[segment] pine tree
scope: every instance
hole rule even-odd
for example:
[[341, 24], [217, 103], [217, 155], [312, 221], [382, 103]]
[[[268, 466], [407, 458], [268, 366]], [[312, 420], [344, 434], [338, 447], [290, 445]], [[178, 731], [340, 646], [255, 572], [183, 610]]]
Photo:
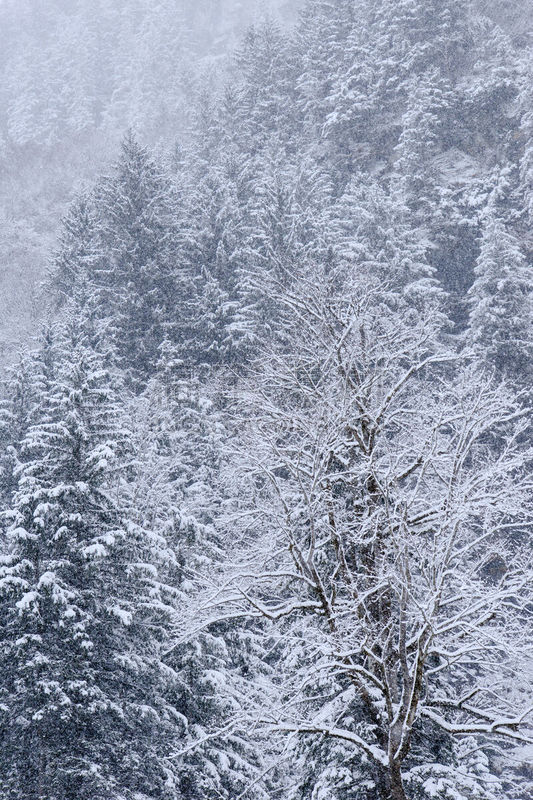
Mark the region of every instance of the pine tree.
[[427, 260], [427, 242], [415, 233], [407, 208], [394, 196], [388, 195], [378, 184], [362, 175], [356, 175], [331, 210], [332, 247], [343, 265], [347, 276], [353, 271], [353, 278], [359, 281], [364, 274], [371, 285], [375, 285], [383, 298], [388, 294], [394, 306], [401, 297], [414, 307], [420, 309], [438, 305], [442, 293], [436, 281], [434, 272]]
[[[20, 446], [28, 429], [34, 409], [35, 396], [30, 375], [30, 359], [27, 353], [22, 353], [18, 364], [4, 382], [0, 404], [0, 515], [1, 525], [4, 530], [7, 522], [4, 516], [5, 512], [10, 508], [17, 485], [16, 473], [19, 462], [19, 454]], [[4, 547], [3, 541], [0, 549]]]
[[470, 307], [469, 328], [466, 336], [482, 361], [499, 376], [508, 377], [519, 385], [527, 385], [533, 357], [533, 302], [531, 269], [527, 265], [517, 240], [500, 220], [492, 202], [488, 206], [482, 233], [480, 250], [475, 269], [475, 279], [468, 296]]
[[[263, 800], [265, 794], [260, 782], [255, 787], [254, 782], [264, 765], [260, 750], [237, 721], [244, 694], [253, 692], [250, 686], [252, 676], [261, 670], [262, 647], [253, 631], [241, 631], [230, 624], [209, 626], [206, 630], [196, 630], [195, 601], [198, 574], [205, 569], [216, 570], [221, 557], [218, 521], [221, 511], [230, 500], [222, 482], [222, 454], [229, 435], [209, 382], [204, 384], [184, 370], [179, 351], [168, 340], [161, 348], [157, 375], [149, 383], [144, 393], [134, 399], [130, 415], [133, 423], [135, 462], [128, 505], [137, 511], [136, 519], [164, 537], [172, 554], [161, 576], [173, 587], [177, 638], [182, 641], [169, 648], [165, 660], [177, 675], [177, 684], [171, 698], [181, 723], [173, 761], [177, 772], [176, 789], [179, 800], [209, 800], [214, 794], [230, 800], [249, 787], [251, 797]], [[183, 635], [192, 629], [191, 637]]]
[[395, 185], [403, 202], [414, 212], [423, 224], [431, 224], [438, 202], [437, 180], [439, 176], [433, 161], [439, 150], [439, 134], [450, 98], [450, 94], [436, 69], [424, 75], [413, 87], [409, 95], [407, 109], [403, 117], [402, 132], [395, 150], [397, 155], [395, 167]]
[[[305, 132], [315, 138], [319, 138], [321, 126], [328, 120], [328, 125], [342, 117], [339, 100], [345, 86], [349, 85], [350, 79], [342, 68], [353, 63], [351, 43], [354, 23], [353, 5], [343, 0], [334, 4], [326, 0], [314, 0], [304, 4], [300, 12], [299, 19], [294, 35], [294, 45], [298, 67], [297, 98], [299, 113]], [[364, 66], [358, 61], [358, 66], [364, 73]], [[328, 117], [329, 111], [334, 119]]]
[[[367, 169], [371, 160], [382, 158], [383, 140], [388, 134], [388, 111], [380, 102], [376, 89], [376, 78], [379, 66], [376, 62], [375, 45], [375, 34], [366, 8], [359, 8], [356, 13], [352, 4], [344, 3], [330, 12], [330, 24], [335, 24], [329, 37], [332, 41], [330, 47], [332, 54], [336, 54], [327, 73], [330, 85], [327, 101], [322, 105], [327, 112], [324, 129], [328, 144], [329, 161], [335, 169], [335, 180], [341, 187], [345, 185], [351, 174], [360, 169]], [[315, 34], [321, 39], [322, 33], [319, 27]]]
[[[521, 120], [519, 136], [523, 146], [520, 159], [520, 185], [522, 190], [527, 223], [531, 226], [533, 222], [533, 92], [531, 88], [533, 84], [531, 62], [532, 51], [527, 51], [522, 63], [519, 99], [521, 114]], [[528, 249], [533, 252], [533, 243], [528, 238]]]
[[0, 490], [2, 522], [4, 526], [9, 523], [9, 510], [18, 485], [18, 474], [21, 462], [23, 442], [31, 427], [39, 416], [42, 402], [48, 395], [54, 382], [57, 378], [58, 354], [51, 325], [47, 325], [42, 331], [38, 349], [33, 352], [21, 351], [18, 365], [8, 375], [4, 384], [0, 420], [1, 459]]
[[87, 344], [77, 307], [75, 317], [67, 320], [62, 345], [64, 349], [56, 380], [41, 394], [39, 414], [23, 440], [18, 490], [13, 503], [9, 553], [2, 559], [0, 620], [3, 645], [1, 686], [2, 794], [7, 798], [59, 800], [106, 799], [110, 797], [171, 796], [174, 778], [167, 758], [180, 717], [169, 702], [173, 671], [161, 665], [160, 655], [169, 621], [169, 609], [156, 573], [165, 542], [124, 518], [113, 499], [114, 485], [124, 471], [125, 431], [116, 425], [120, 419], [110, 380], [97, 353]]
[[515, 115], [514, 102], [519, 90], [519, 79], [516, 55], [509, 36], [489, 19], [481, 17], [476, 20], [475, 33], [475, 45], [472, 49], [475, 57], [467, 82], [460, 84], [458, 95], [462, 118], [470, 130], [474, 130], [479, 142], [483, 141], [484, 148], [498, 147], [500, 158], [508, 148], [509, 137], [515, 126]]
[[237, 64], [239, 71], [238, 104], [239, 111], [237, 120], [245, 136], [242, 141], [248, 153], [254, 154], [261, 150], [272, 140], [291, 150], [294, 146], [294, 89], [295, 71], [288, 39], [271, 19], [259, 26], [250, 28], [237, 55]]
[[285, 162], [282, 154], [273, 146], [256, 160], [245, 212], [245, 236], [241, 252], [241, 265], [237, 296], [241, 304], [240, 319], [252, 345], [248, 354], [256, 354], [260, 343], [271, 336], [277, 325], [278, 312], [276, 299], [283, 287], [289, 285], [305, 272], [306, 267], [314, 258], [327, 260], [330, 256], [330, 224], [329, 209], [332, 191], [327, 173], [310, 157], [297, 166]]
[[[8, 141], [17, 148], [24, 148], [37, 142], [42, 143], [45, 139], [45, 135], [40, 118], [40, 105], [39, 92], [35, 76], [42, 68], [42, 53], [36, 59], [36, 63], [30, 64], [23, 58], [24, 48], [20, 52], [7, 67], [6, 82], [8, 86], [8, 97], [6, 126]], [[22, 44], [31, 49], [31, 38], [27, 36], [22, 39]]]
[[190, 35], [183, 10], [172, 0], [163, 0], [155, 4], [143, 4], [136, 29], [130, 33], [125, 43], [124, 62], [121, 66], [120, 86], [122, 126], [130, 126], [141, 133], [148, 141], [155, 142], [175, 136], [183, 125], [188, 111], [187, 84], [192, 78], [190, 64], [192, 60]]
[[370, 4], [372, 19], [377, 31], [376, 55], [379, 65], [378, 88], [382, 102], [396, 95], [396, 99], [406, 96], [412, 77], [421, 75], [429, 69], [438, 68], [445, 79], [454, 78], [465, 64], [464, 51], [471, 42], [470, 10], [468, 0], [407, 0], [376, 0]]
[[195, 362], [216, 365], [226, 365], [245, 362], [252, 343], [252, 334], [244, 313], [242, 291], [243, 273], [247, 266], [246, 250], [248, 235], [247, 207], [252, 185], [247, 157], [239, 166], [233, 146], [229, 145], [229, 153], [213, 155], [213, 161], [205, 164], [197, 189], [192, 195], [193, 203], [190, 215], [194, 221], [195, 233], [191, 259], [196, 265], [198, 272], [195, 279], [195, 322], [193, 328], [193, 349]]
[[98, 193], [97, 207], [102, 221], [102, 244], [106, 254], [106, 267], [99, 278], [107, 293], [103, 295], [106, 315], [110, 318], [110, 331], [118, 362], [129, 375], [132, 382], [141, 385], [155, 369], [160, 344], [166, 338], [182, 342], [188, 335], [189, 324], [187, 303], [190, 293], [188, 268], [181, 245], [187, 233], [179, 229], [179, 209], [169, 180], [147, 150], [129, 133], [123, 141], [120, 158], [116, 165], [114, 176], [104, 181]]
[[92, 196], [88, 193], [81, 193], [73, 202], [68, 212], [63, 219], [57, 252], [50, 270], [50, 287], [56, 299], [56, 304], [60, 306], [69, 300], [73, 299], [79, 287], [88, 281], [94, 285], [97, 279], [99, 269], [102, 269], [102, 247], [99, 238], [99, 221]]

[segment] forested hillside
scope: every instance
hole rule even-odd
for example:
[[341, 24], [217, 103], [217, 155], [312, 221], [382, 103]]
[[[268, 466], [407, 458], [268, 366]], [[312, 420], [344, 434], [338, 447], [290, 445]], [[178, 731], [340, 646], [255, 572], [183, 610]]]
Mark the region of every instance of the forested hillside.
[[246, 28], [242, 4], [163, 2], [7, 2], [0, 6], [7, 46], [0, 56], [4, 232], [1, 268], [24, 288], [43, 279], [30, 325], [35, 335], [3, 371], [0, 417], [0, 794], [7, 800], [525, 800], [533, 797], [533, 636], [531, 388], [533, 353], [533, 55], [528, 4], [467, 0], [322, 0], [272, 4], [276, 14]]
[[32, 337], [43, 316], [41, 282], [58, 230], [58, 222], [74, 195], [95, 178], [115, 156], [123, 133], [131, 126], [152, 146], [167, 147], [188, 128], [199, 94], [221, 86], [231, 69], [231, 53], [247, 26], [269, 14], [285, 26], [293, 20], [300, 0], [135, 0], [104, 2], [89, 0], [4, 0], [0, 5], [0, 294], [0, 363], [10, 362], [18, 345]]

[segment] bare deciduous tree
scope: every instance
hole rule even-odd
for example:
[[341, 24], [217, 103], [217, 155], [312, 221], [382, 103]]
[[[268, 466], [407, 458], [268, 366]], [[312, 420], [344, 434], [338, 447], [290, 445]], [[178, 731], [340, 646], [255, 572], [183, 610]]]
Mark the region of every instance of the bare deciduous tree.
[[[232, 519], [231, 539], [241, 530], [240, 554], [234, 558], [231, 577], [210, 605], [209, 615], [220, 605], [226, 615], [256, 615], [277, 623], [289, 639], [291, 629], [306, 630], [308, 660], [286, 689], [284, 707], [263, 708], [262, 719], [276, 731], [332, 736], [355, 747], [369, 763], [379, 798], [406, 800], [402, 771], [410, 761], [414, 729], [439, 729], [454, 737], [474, 736], [495, 746], [531, 741], [527, 728], [532, 708], [515, 706], [521, 681], [527, 686], [527, 657], [530, 647], [531, 572], [523, 549], [532, 514], [526, 505], [533, 483], [527, 474], [526, 415], [499, 386], [495, 388], [435, 341], [432, 314], [399, 307], [393, 314], [383, 291], [349, 284], [329, 278], [300, 281], [300, 290], [279, 295], [287, 314], [279, 345], [262, 363], [242, 404], [248, 416], [243, 450], [254, 488], [253, 509]], [[337, 696], [309, 697], [309, 685], [321, 676], [337, 687]], [[342, 704], [355, 696], [363, 711], [364, 726], [351, 724]]]

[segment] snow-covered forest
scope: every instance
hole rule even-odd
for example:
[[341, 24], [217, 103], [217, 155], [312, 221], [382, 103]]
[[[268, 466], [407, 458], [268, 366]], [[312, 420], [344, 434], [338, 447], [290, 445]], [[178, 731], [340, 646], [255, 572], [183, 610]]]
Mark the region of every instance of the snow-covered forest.
[[532, 800], [533, 794], [532, 378], [533, 374], [533, 14], [528, 0], [3, 0], [0, 4], [0, 384], [0, 797], [4, 800]]

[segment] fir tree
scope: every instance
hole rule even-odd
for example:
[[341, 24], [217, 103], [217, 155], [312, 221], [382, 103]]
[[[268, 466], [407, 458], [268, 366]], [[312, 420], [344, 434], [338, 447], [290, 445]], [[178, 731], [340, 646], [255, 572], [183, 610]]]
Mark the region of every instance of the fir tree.
[[475, 280], [469, 292], [470, 311], [468, 339], [483, 362], [499, 376], [505, 376], [520, 384], [526, 385], [533, 357], [533, 304], [531, 272], [520, 249], [518, 241], [498, 217], [491, 202], [484, 222], [480, 250], [475, 269]]
[[[521, 120], [519, 136], [522, 144], [520, 159], [520, 184], [523, 195], [526, 222], [530, 228], [533, 221], [533, 92], [531, 88], [533, 81], [532, 75], [533, 71], [531, 64], [533, 60], [531, 51], [527, 51], [526, 56], [523, 60], [522, 64], [519, 99], [521, 114]], [[533, 244], [528, 236], [527, 241], [529, 250], [533, 252]]]
[[249, 788], [251, 797], [263, 800], [265, 794], [261, 782], [254, 784], [265, 763], [259, 748], [247, 735], [240, 717], [244, 717], [243, 697], [254, 692], [251, 681], [260, 671], [263, 652], [260, 638], [254, 631], [236, 629], [231, 625], [214, 625], [187, 636], [183, 633], [196, 628], [195, 603], [198, 590], [196, 576], [205, 569], [215, 571], [222, 555], [218, 521], [221, 511], [230, 500], [222, 479], [222, 456], [229, 434], [211, 388], [186, 372], [178, 351], [167, 340], [161, 348], [158, 372], [141, 396], [134, 398], [131, 416], [134, 423], [135, 474], [129, 486], [132, 493], [127, 504], [137, 511], [136, 520], [164, 537], [172, 553], [160, 578], [172, 585], [178, 643], [168, 648], [165, 659], [177, 676], [172, 702], [181, 721], [173, 759], [177, 773], [176, 796], [181, 800], [208, 800], [215, 794], [228, 800]]
[[[341, 114], [339, 99], [349, 81], [343, 66], [353, 63], [353, 53], [351, 45], [354, 24], [352, 4], [342, 0], [337, 3], [331, 3], [327, 0], [315, 0], [304, 4], [300, 12], [299, 21], [294, 34], [294, 44], [299, 72], [297, 84], [298, 92], [297, 101], [301, 119], [306, 134], [316, 138], [320, 137], [320, 129], [326, 119], [329, 125], [340, 120]], [[364, 75], [364, 65], [358, 60], [359, 69]], [[327, 117], [329, 110], [332, 117]]]
[[[31, 365], [29, 354], [22, 353], [20, 357], [19, 364], [13, 369], [2, 387], [2, 395], [0, 403], [0, 504], [1, 524], [4, 529], [7, 521], [4, 514], [10, 508], [14, 493], [17, 487], [17, 469], [19, 462], [19, 454], [20, 446], [29, 427], [34, 409], [35, 397], [30, 371]], [[1, 546], [3, 550], [4, 541]]]
[[145, 381], [155, 368], [159, 345], [168, 336], [174, 341], [184, 341], [189, 327], [187, 302], [190, 294], [189, 274], [182, 247], [187, 232], [179, 230], [179, 209], [170, 181], [146, 149], [129, 133], [124, 140], [114, 176], [104, 181], [99, 191], [98, 208], [102, 223], [102, 242], [106, 252], [106, 265], [99, 278], [107, 293], [104, 313], [110, 318], [110, 331], [118, 362], [127, 372], [134, 384]]
[[420, 309], [438, 304], [441, 291], [435, 279], [435, 274], [427, 259], [427, 242], [415, 233], [406, 207], [395, 197], [386, 194], [378, 184], [362, 175], [356, 175], [331, 210], [332, 247], [346, 270], [349, 279], [349, 272], [353, 271], [355, 280], [365, 274], [370, 284], [376, 285], [382, 297], [388, 295], [394, 305], [402, 295], [409, 304]]
[[439, 134], [450, 98], [450, 94], [436, 70], [424, 75], [411, 90], [406, 111], [403, 118], [403, 129], [396, 147], [397, 160], [395, 166], [396, 179], [395, 184], [403, 202], [412, 209], [423, 224], [430, 224], [435, 213], [438, 201], [437, 182], [437, 172], [434, 160], [439, 151]]
[[100, 229], [98, 216], [94, 204], [94, 198], [88, 193], [81, 193], [73, 202], [67, 214], [63, 219], [58, 248], [51, 270], [50, 278], [51, 288], [58, 306], [73, 298], [79, 286], [85, 282], [90, 281], [94, 284], [102, 265], [102, 247], [99, 238]]
[[247, 206], [252, 186], [247, 160], [239, 166], [237, 157], [230, 148], [229, 153], [215, 157], [212, 163], [206, 163], [205, 171], [193, 196], [193, 206], [191, 213], [196, 228], [192, 258], [199, 271], [195, 280], [195, 318], [192, 346], [196, 363], [219, 365], [235, 364], [245, 360], [250, 349], [252, 336], [244, 313], [242, 292], [243, 274], [247, 266], [246, 250], [249, 231]]
[[23, 440], [18, 489], [13, 504], [8, 553], [1, 562], [2, 686], [2, 791], [5, 798], [16, 798], [66, 800], [172, 795], [174, 777], [166, 759], [180, 718], [168, 701], [173, 671], [162, 667], [159, 656], [170, 616], [157, 575], [157, 563], [165, 543], [133, 523], [123, 519], [113, 498], [113, 487], [124, 467], [125, 432], [117, 426], [117, 407], [109, 377], [79, 326], [80, 308], [66, 326], [62, 346], [69, 349], [62, 358], [57, 378], [40, 397], [39, 414]]
[[238, 92], [239, 122], [246, 136], [243, 142], [248, 152], [254, 154], [261, 150], [273, 139], [278, 141], [286, 147], [291, 148], [294, 129], [293, 117], [294, 111], [294, 84], [295, 72], [288, 41], [286, 37], [271, 19], [259, 26], [250, 28], [237, 55], [240, 81]]

